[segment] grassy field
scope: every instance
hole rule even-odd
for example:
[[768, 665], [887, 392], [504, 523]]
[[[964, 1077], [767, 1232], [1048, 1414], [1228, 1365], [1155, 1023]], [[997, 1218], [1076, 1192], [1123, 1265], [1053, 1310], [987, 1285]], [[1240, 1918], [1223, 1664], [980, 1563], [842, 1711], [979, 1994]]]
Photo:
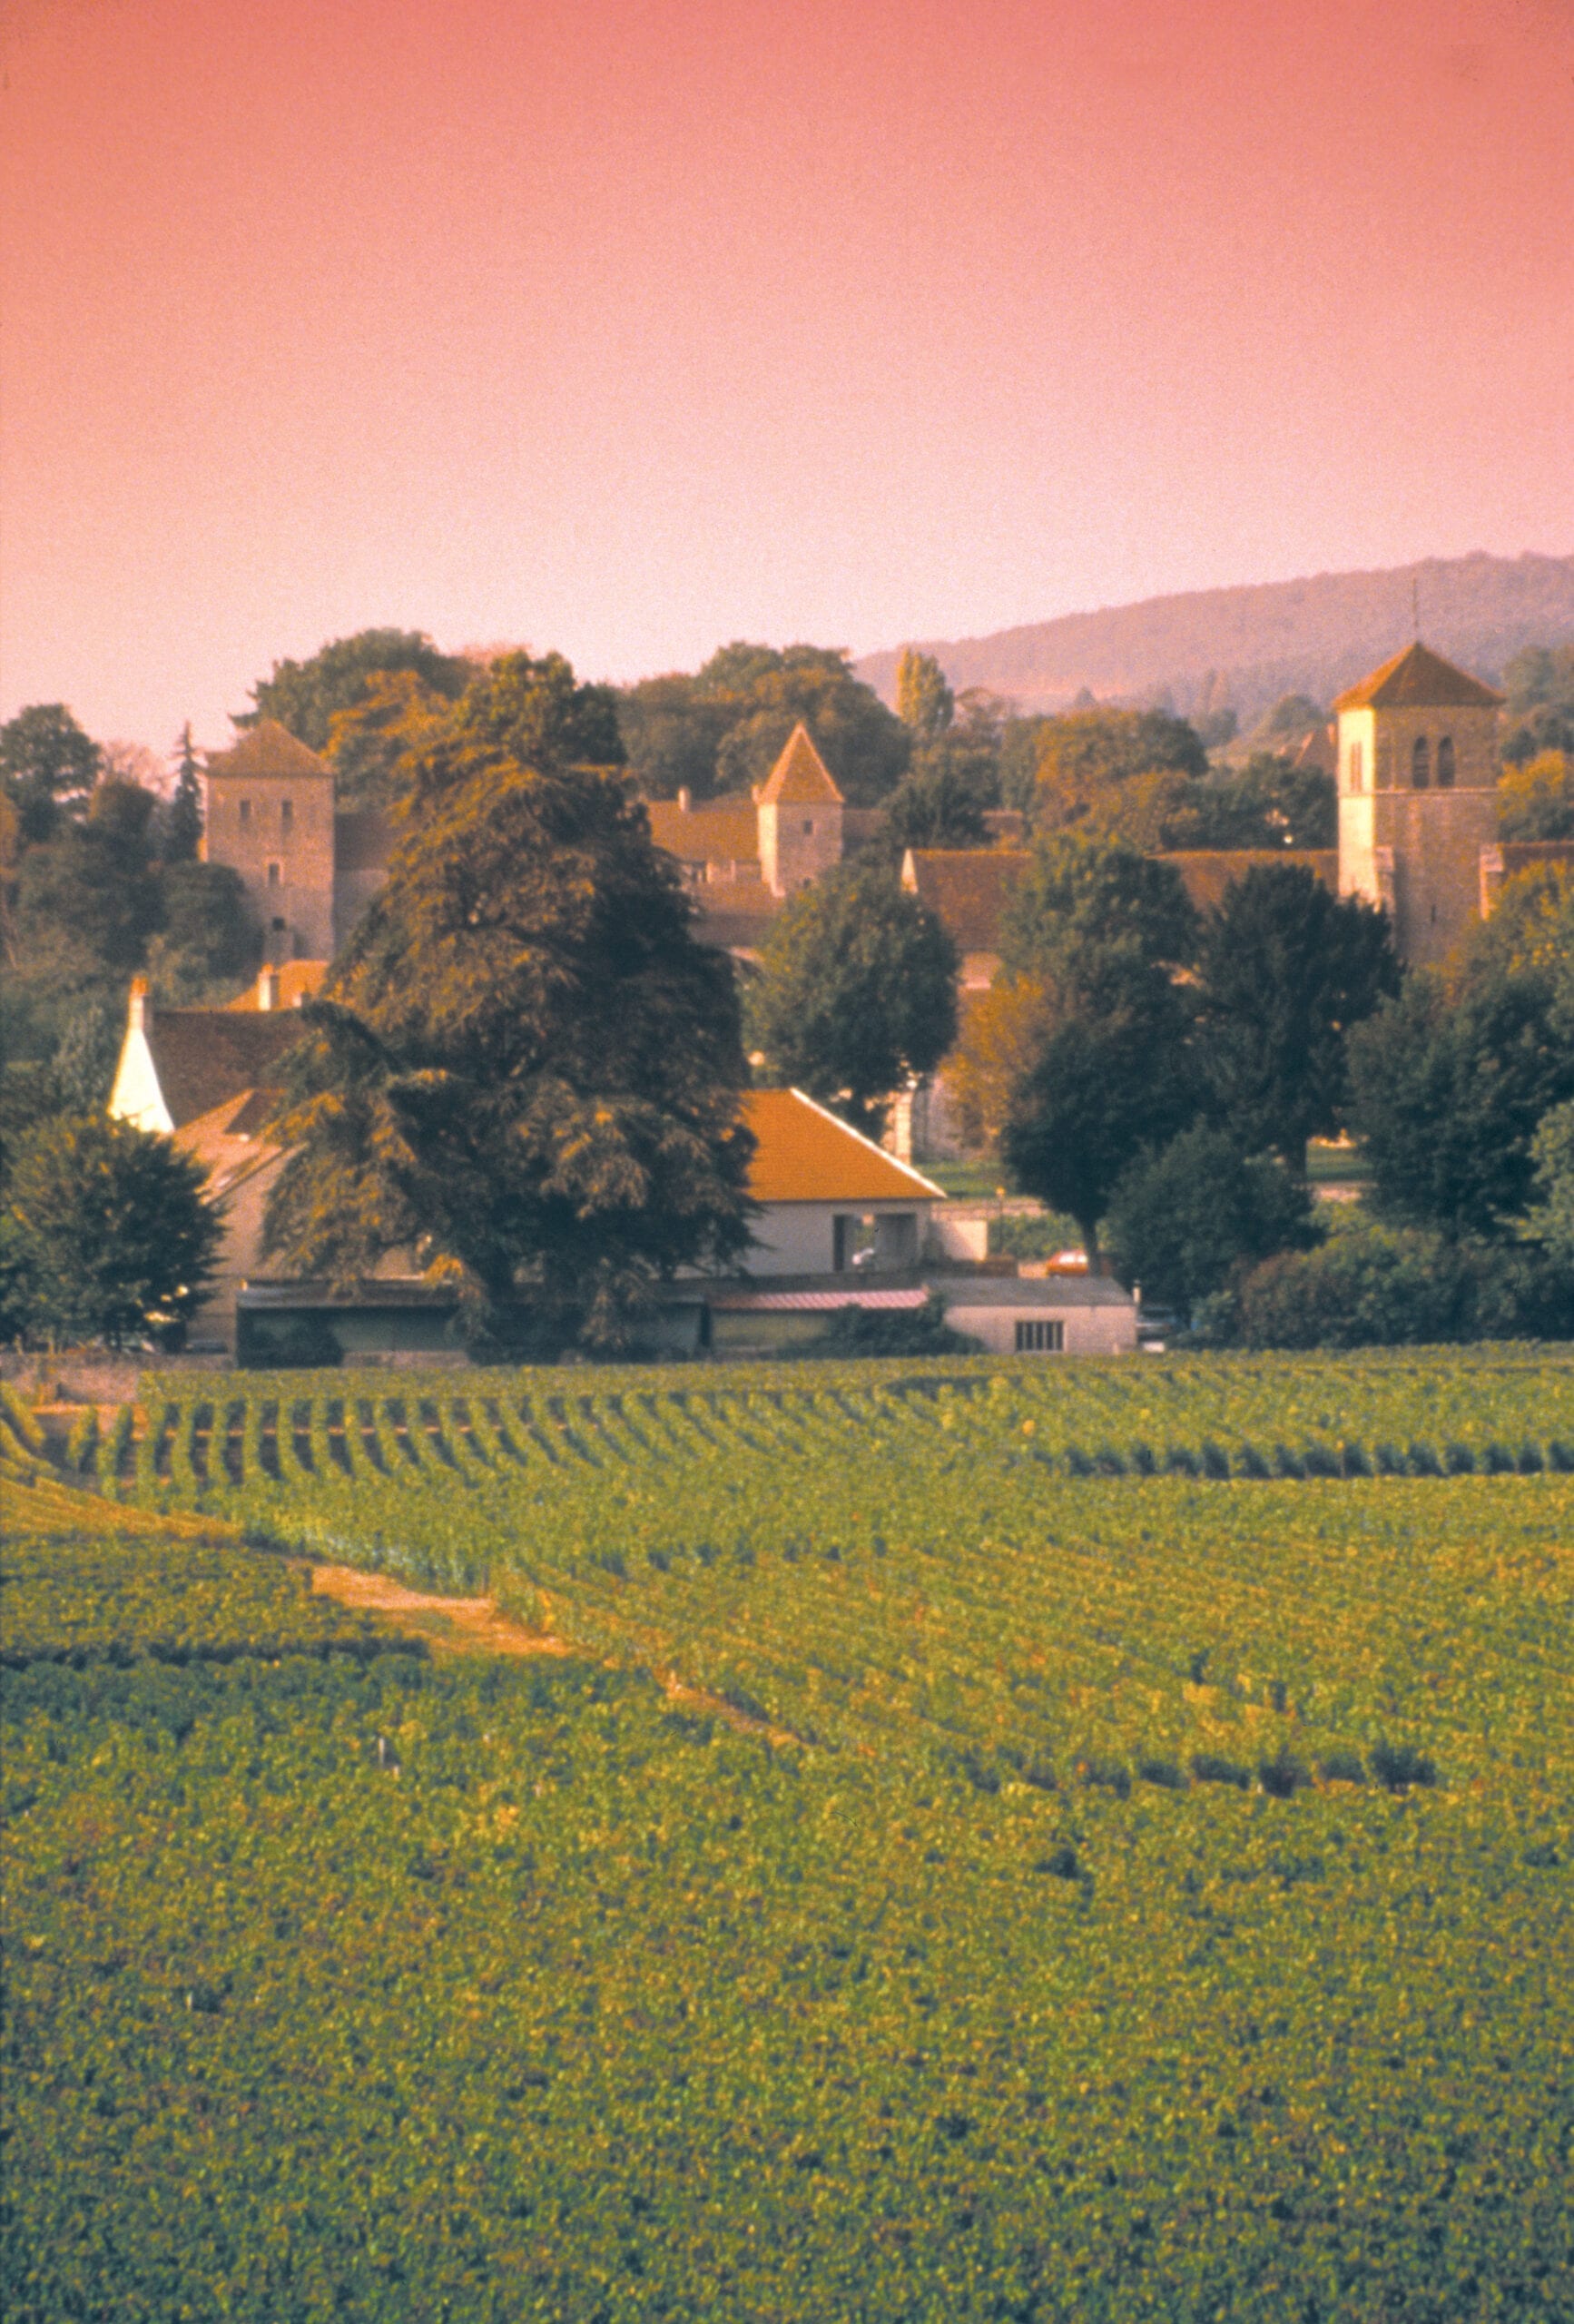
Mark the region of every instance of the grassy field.
[[[832, 1373], [278, 1376], [203, 1402], [176, 1379], [147, 1384], [144, 1424], [73, 1443], [78, 1492], [15, 1443], [4, 1590], [8, 2316], [30, 2319], [1453, 2319], [1572, 2315], [1574, 1709], [1574, 1364], [1540, 1355], [868, 1366]], [[476, 1592], [570, 1651], [508, 1659], [400, 1630], [312, 1593], [303, 1555]]]

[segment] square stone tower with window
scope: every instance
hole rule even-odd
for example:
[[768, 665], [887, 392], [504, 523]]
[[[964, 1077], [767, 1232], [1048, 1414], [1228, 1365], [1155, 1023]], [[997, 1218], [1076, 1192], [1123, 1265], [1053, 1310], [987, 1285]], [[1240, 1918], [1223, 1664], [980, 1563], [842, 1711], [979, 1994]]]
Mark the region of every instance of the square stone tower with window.
[[1410, 965], [1435, 964], [1456, 946], [1481, 909], [1481, 855], [1497, 842], [1497, 716], [1502, 695], [1450, 664], [1417, 642], [1338, 698], [1339, 892], [1358, 895], [1390, 911], [1399, 955]]
[[753, 794], [757, 813], [759, 854], [762, 881], [775, 894], [782, 897], [813, 881], [842, 860], [844, 800], [803, 724], [796, 725], [768, 779]]
[[274, 721], [263, 718], [231, 750], [208, 759], [204, 859], [233, 868], [243, 880], [249, 905], [263, 931], [268, 961], [331, 959], [334, 950], [335, 821], [333, 778], [328, 764]]

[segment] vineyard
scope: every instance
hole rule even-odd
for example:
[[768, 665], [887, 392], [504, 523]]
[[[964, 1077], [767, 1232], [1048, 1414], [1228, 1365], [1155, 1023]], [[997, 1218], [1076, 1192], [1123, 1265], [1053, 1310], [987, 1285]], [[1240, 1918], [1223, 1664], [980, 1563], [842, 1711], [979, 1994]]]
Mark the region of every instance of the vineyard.
[[[21, 1413], [0, 1417], [14, 1519], [4, 1570], [9, 2314], [28, 2319], [1454, 2319], [1574, 2315], [1574, 2026], [1567, 1970], [1574, 1947], [1574, 1364], [1500, 1352], [1478, 1358], [1153, 1361], [1066, 1369], [979, 1360], [785, 1371], [277, 1375], [213, 1391], [151, 1376], [138, 1413], [80, 1428], [53, 1465]], [[507, 1615], [574, 1650], [507, 1663], [406, 1636], [313, 1593], [302, 1557], [361, 1566], [438, 1591], [488, 1590]]]

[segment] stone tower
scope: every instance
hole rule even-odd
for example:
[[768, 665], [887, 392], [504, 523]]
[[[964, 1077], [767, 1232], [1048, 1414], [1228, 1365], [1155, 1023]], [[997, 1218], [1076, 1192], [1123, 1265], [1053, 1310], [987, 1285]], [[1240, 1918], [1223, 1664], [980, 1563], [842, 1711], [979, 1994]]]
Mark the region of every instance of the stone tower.
[[333, 777], [326, 763], [272, 719], [262, 719], [231, 750], [210, 757], [207, 767], [207, 810], [203, 843], [205, 860], [234, 868], [244, 882], [248, 902], [264, 931], [267, 960], [330, 960], [334, 952], [335, 822]]
[[1390, 911], [1399, 956], [1409, 965], [1435, 964], [1451, 950], [1481, 911], [1482, 852], [1497, 843], [1497, 713], [1504, 697], [1417, 642], [1337, 699], [1340, 894], [1362, 896]]
[[765, 784], [755, 791], [760, 862], [763, 882], [773, 893], [783, 896], [816, 880], [842, 859], [844, 801], [802, 722], [794, 729]]

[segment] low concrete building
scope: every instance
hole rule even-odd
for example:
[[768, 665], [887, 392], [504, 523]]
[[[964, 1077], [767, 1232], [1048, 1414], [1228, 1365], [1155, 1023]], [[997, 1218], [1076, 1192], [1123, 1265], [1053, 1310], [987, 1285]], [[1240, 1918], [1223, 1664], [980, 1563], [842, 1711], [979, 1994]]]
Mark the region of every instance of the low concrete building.
[[1135, 1297], [1112, 1278], [1066, 1274], [1027, 1278], [960, 1277], [936, 1282], [946, 1305], [946, 1319], [951, 1327], [979, 1340], [989, 1353], [1005, 1355], [1107, 1355], [1133, 1354], [1137, 1346], [1137, 1306]]

